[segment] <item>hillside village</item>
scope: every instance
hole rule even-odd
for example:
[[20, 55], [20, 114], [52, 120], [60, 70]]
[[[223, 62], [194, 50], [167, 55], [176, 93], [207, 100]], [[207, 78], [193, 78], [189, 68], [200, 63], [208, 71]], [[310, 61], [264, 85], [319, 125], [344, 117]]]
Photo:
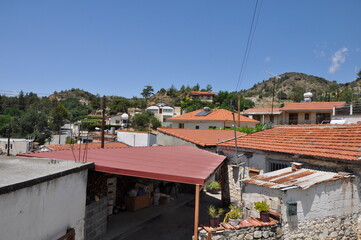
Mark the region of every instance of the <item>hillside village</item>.
[[[141, 98], [134, 97], [130, 99], [118, 96], [100, 96], [78, 89], [56, 92], [47, 97], [39, 97], [34, 93], [21, 92], [16, 96], [0, 96], [0, 208], [4, 213], [0, 219], [1, 239], [75, 239], [132, 239], [132, 235], [149, 225], [153, 232], [157, 226], [170, 234], [185, 234], [188, 238], [213, 240], [230, 239], [361, 239], [361, 100], [361, 71], [356, 80], [345, 85], [301, 73], [285, 73], [257, 84], [250, 89], [237, 92], [213, 91], [211, 84], [203, 88], [199, 85], [163, 88], [156, 92], [150, 85], [144, 87]], [[161, 219], [167, 214], [188, 223], [187, 227], [181, 227]], [[192, 217], [176, 215], [184, 206], [191, 207]], [[26, 227], [14, 229], [19, 224]]]

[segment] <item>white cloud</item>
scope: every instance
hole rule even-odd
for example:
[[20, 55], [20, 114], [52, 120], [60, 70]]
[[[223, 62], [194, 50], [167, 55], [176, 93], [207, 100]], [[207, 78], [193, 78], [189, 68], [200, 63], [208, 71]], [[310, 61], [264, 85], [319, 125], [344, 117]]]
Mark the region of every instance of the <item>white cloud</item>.
[[265, 58], [265, 62], [270, 62], [271, 60], [271, 58], [269, 56]]
[[331, 59], [331, 64], [328, 70], [328, 72], [332, 74], [339, 70], [341, 64], [345, 62], [346, 60], [346, 54], [348, 50], [346, 47], [344, 47], [336, 51], [333, 55]]

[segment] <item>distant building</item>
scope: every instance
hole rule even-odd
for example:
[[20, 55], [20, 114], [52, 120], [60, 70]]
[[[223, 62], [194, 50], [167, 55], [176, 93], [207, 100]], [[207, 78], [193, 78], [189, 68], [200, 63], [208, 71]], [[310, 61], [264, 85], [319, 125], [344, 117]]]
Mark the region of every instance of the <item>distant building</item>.
[[157, 136], [154, 134], [148, 132], [136, 131], [117, 131], [117, 141], [133, 147], [148, 146], [152, 146], [156, 144], [156, 140]]
[[8, 139], [6, 138], [0, 138], [0, 155], [1, 153], [6, 154], [9, 148], [10, 150], [10, 155], [15, 155], [21, 153], [25, 153], [29, 152], [33, 150], [33, 140], [25, 139], [21, 139], [11, 138], [10, 141], [10, 146], [8, 143]]
[[169, 127], [170, 125], [170, 123], [168, 121], [169, 118], [176, 116], [176, 113], [175, 108], [168, 106], [165, 105], [167, 104], [161, 103], [156, 104], [156, 105], [148, 107], [146, 110], [155, 114], [153, 115], [161, 122], [163, 127]]
[[190, 95], [190, 99], [193, 100], [198, 100], [208, 102], [213, 102], [214, 100], [215, 92], [209, 92], [195, 91], [191, 91]]
[[242, 112], [243, 115], [255, 120], [260, 121], [261, 124], [270, 124], [268, 123], [277, 124], [275, 125], [283, 123], [282, 122], [281, 108], [251, 108]]
[[172, 128], [180, 128], [203, 129], [212, 129], [229, 128], [235, 125], [240, 126], [255, 127], [255, 125], [259, 123], [259, 121], [240, 115], [238, 120], [237, 114], [234, 114], [234, 121], [232, 112], [224, 109], [215, 109], [205, 108], [201, 109], [168, 119], [172, 124]]
[[114, 115], [112, 116], [108, 116], [108, 118], [106, 122], [106, 125], [113, 125], [123, 127], [128, 127], [129, 121], [129, 115], [127, 113], [123, 113], [121, 114]]

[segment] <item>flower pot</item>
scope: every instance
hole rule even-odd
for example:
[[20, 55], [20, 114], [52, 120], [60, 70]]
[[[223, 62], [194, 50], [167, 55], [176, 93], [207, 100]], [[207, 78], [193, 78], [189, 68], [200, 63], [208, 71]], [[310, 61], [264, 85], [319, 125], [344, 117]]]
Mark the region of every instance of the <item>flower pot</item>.
[[233, 226], [237, 226], [238, 225], [240, 220], [239, 219], [235, 219], [229, 218], [229, 224]]
[[260, 212], [260, 218], [262, 222], [270, 222], [270, 217], [268, 216], [270, 216], [269, 212]]
[[220, 189], [210, 189], [209, 191], [210, 193], [215, 194], [219, 193]]
[[210, 216], [209, 220], [211, 228], [212, 227], [218, 227], [220, 222], [219, 223], [219, 218], [211, 218]]

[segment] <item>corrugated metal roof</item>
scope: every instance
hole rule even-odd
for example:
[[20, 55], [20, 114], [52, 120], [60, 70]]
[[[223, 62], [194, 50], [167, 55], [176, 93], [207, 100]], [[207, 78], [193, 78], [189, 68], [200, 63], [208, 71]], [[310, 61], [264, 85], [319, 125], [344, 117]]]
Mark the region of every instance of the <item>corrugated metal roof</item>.
[[[181, 145], [183, 146], [165, 146], [143, 147], [121, 148], [99, 149], [88, 149], [86, 154], [87, 158], [87, 162], [94, 162], [96, 171], [122, 175], [177, 182], [191, 184], [198, 184], [203, 185], [206, 179], [218, 168], [225, 158], [225, 156], [220, 155], [196, 148], [196, 147]], [[56, 151], [33, 153], [19, 154], [19, 156], [45, 158], [74, 161], [74, 155], [77, 156], [79, 151], [75, 151], [67, 150]], [[83, 159], [84, 151], [81, 155], [81, 159]]]
[[348, 174], [341, 174], [337, 173], [314, 170], [308, 169], [298, 169], [293, 171], [291, 167], [288, 167], [275, 171], [251, 177], [243, 180], [243, 182], [257, 185], [262, 186], [269, 188], [273, 188], [283, 190], [287, 190], [293, 188], [297, 188], [306, 189], [318, 183], [336, 180], [338, 179], [352, 177], [352, 175]]

